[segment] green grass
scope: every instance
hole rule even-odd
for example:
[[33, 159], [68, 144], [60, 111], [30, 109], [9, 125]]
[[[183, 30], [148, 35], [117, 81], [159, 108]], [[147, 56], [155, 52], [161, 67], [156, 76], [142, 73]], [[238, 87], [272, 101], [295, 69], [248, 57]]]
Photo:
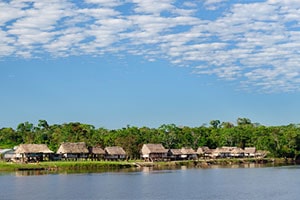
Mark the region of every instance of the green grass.
[[36, 169], [55, 170], [87, 170], [108, 169], [115, 169], [130, 168], [135, 166], [133, 162], [119, 161], [58, 161], [54, 162], [49, 162], [31, 163], [27, 164], [17, 163], [12, 163], [0, 162], [0, 171], [14, 171], [28, 169]]
[[21, 168], [25, 168], [25, 167], [30, 169], [33, 168], [38, 168], [36, 167], [37, 166], [24, 164], [14, 163], [0, 162], [0, 171], [15, 171]]
[[[132, 169], [136, 167], [136, 163], [144, 163], [140, 160], [132, 160], [130, 161], [57, 161], [34, 163], [28, 163], [30, 164], [0, 162], [0, 171], [12, 171], [37, 169], [42, 169], [52, 171], [95, 171], [125, 169]], [[197, 166], [208, 163], [211, 165], [227, 165], [253, 163], [258, 163], [258, 159], [250, 158], [248, 159], [222, 159], [202, 160], [198, 160], [192, 161], [194, 160], [184, 161], [175, 161], [157, 162], [151, 163], [151, 167], [152, 166], [159, 168], [169, 167], [188, 166], [192, 167]], [[269, 158], [260, 160], [261, 164], [268, 163], [273, 163], [277, 164], [284, 163], [284, 159], [272, 159]]]

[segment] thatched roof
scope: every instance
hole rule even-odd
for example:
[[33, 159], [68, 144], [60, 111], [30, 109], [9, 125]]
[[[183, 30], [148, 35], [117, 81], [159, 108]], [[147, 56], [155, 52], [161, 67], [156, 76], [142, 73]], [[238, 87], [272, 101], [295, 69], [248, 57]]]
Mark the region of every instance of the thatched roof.
[[113, 146], [115, 147], [107, 147], [104, 149], [105, 151], [108, 155], [126, 155], [126, 153], [123, 148], [118, 146]]
[[254, 147], [245, 147], [244, 152], [246, 154], [255, 154], [256, 152], [256, 148]]
[[236, 147], [232, 149], [231, 152], [231, 153], [236, 154], [240, 154], [244, 153], [244, 150], [242, 148]]
[[15, 152], [16, 154], [31, 153], [53, 153], [53, 151], [52, 151], [48, 148], [46, 144], [20, 144], [17, 148]]
[[214, 150], [214, 153], [231, 153], [231, 151], [235, 148], [237, 147], [232, 147], [222, 146], [224, 147], [219, 147]]
[[181, 149], [170, 149], [169, 152], [173, 155], [182, 155]]
[[208, 148], [210, 147], [204, 146], [203, 147], [199, 147], [197, 150], [197, 154], [208, 154], [212, 153], [212, 149]]
[[57, 151], [57, 153], [61, 154], [68, 153], [89, 153], [88, 149], [87, 148], [85, 143], [83, 142], [73, 143], [65, 142], [67, 143], [62, 143]]
[[103, 154], [104, 156], [105, 152], [102, 148], [98, 147], [91, 147], [90, 152], [94, 154]]
[[168, 152], [167, 148], [166, 150], [162, 144], [144, 144], [142, 148], [142, 152], [145, 153], [149, 154], [152, 153], [166, 153]]
[[193, 155], [197, 153], [191, 148], [181, 148], [181, 149], [182, 154], [189, 155]]

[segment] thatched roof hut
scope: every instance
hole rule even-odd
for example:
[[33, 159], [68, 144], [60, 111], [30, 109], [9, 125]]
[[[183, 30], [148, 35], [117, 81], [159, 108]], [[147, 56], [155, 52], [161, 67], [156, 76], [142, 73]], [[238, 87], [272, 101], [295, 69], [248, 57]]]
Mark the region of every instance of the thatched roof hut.
[[172, 160], [177, 160], [181, 159], [182, 154], [181, 149], [169, 149], [168, 152], [168, 158], [170, 158]]
[[236, 147], [232, 149], [231, 152], [231, 156], [236, 157], [244, 157], [244, 150], [242, 148]]
[[126, 157], [126, 153], [122, 147], [116, 146], [112, 146], [114, 147], [107, 147], [104, 149], [106, 154], [105, 153], [105, 158], [107, 159], [114, 160], [121, 159], [125, 159]]
[[161, 144], [143, 144], [141, 151], [141, 157], [147, 161], [162, 160], [166, 158], [167, 158], [168, 150], [164, 148], [165, 147]]
[[182, 154], [181, 149], [170, 149], [168, 153], [173, 156], [181, 156]]
[[15, 157], [17, 158], [21, 158], [21, 161], [24, 162], [34, 162], [43, 161], [44, 159], [44, 158], [49, 160], [50, 154], [52, 154], [54, 152], [50, 150], [46, 144], [21, 144], [16, 148], [15, 153]]
[[199, 147], [197, 150], [197, 154], [201, 155], [210, 154], [212, 153], [212, 149], [208, 148], [210, 147], [204, 146], [203, 147]]
[[243, 149], [238, 147], [235, 147], [231, 149], [231, 153], [244, 153], [244, 150]]
[[254, 147], [245, 147], [244, 152], [245, 154], [251, 156], [249, 155], [253, 155], [254, 156], [256, 152], [256, 148]]
[[85, 154], [89, 153], [89, 150], [87, 148], [85, 143], [83, 142], [73, 143], [65, 142], [67, 143], [62, 143], [57, 151], [58, 154], [69, 154], [67, 153], [78, 154], [85, 153]]
[[217, 152], [221, 153], [225, 153], [223, 154], [227, 153], [231, 153], [231, 151], [236, 147], [222, 146], [224, 147], [220, 147], [216, 148], [215, 153]]
[[149, 154], [153, 153], [151, 154], [158, 153], [166, 153], [168, 152], [167, 148], [166, 150], [162, 144], [143, 144], [142, 148], [141, 152], [142, 150], [142, 154]]
[[25, 154], [34, 153], [38, 153], [49, 154], [54, 152], [50, 150], [46, 144], [20, 144], [17, 148], [15, 152], [17, 154]]
[[193, 159], [197, 158], [197, 153], [191, 148], [186, 148], [184, 147], [180, 149], [182, 154], [181, 157], [184, 159]]
[[181, 150], [182, 154], [187, 155], [196, 155], [196, 152], [191, 148], [183, 148], [185, 147], [181, 148]]
[[107, 147], [104, 149], [106, 153], [106, 154], [111, 155], [126, 155], [126, 154], [125, 150], [121, 147], [117, 146], [112, 146], [114, 147]]
[[103, 155], [105, 154], [105, 151], [100, 147], [91, 147], [90, 149], [90, 153], [94, 154]]

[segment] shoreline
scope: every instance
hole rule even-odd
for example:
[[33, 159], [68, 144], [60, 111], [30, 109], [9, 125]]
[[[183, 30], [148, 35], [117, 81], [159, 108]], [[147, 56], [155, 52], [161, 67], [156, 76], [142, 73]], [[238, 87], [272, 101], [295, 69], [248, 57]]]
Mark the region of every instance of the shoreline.
[[280, 158], [259, 158], [261, 159], [253, 158], [229, 159], [223, 158], [225, 159], [201, 159], [197, 160], [177, 161], [156, 162], [138, 162], [137, 164], [141, 167], [149, 167], [176, 166], [185, 166], [203, 168], [207, 168], [211, 166], [225, 166], [238, 165], [255, 164], [266, 165], [271, 164], [278, 165], [282, 165], [286, 164], [287, 165], [296, 164], [292, 159], [286, 160], [288, 159]]
[[265, 165], [288, 165], [295, 164], [294, 160], [289, 160], [282, 158], [264, 158], [260, 159], [252, 158], [246, 159], [206, 159], [178, 161], [172, 161], [150, 162], [145, 162], [140, 160], [124, 161], [64, 161], [50, 162], [30, 163], [26, 164], [22, 163], [12, 163], [0, 162], [0, 171], [4, 172], [21, 171], [64, 171], [89, 170], [91, 171], [119, 169], [125, 169], [147, 167], [161, 168], [168, 167], [178, 167], [182, 166], [200, 168], [211, 168], [215, 166], [231, 166], [252, 164]]
[[51, 161], [51, 162], [30, 163], [24, 164], [26, 163], [12, 163], [0, 162], [0, 171], [4, 172], [23, 171], [32, 171], [36, 170], [36, 171], [40, 170], [49, 171], [61, 171], [72, 170], [70, 171], [77, 170], [90, 170], [111, 169], [118, 169], [131, 168], [135, 167], [134, 163], [133, 162], [129, 162], [107, 161], [59, 161], [55, 162]]

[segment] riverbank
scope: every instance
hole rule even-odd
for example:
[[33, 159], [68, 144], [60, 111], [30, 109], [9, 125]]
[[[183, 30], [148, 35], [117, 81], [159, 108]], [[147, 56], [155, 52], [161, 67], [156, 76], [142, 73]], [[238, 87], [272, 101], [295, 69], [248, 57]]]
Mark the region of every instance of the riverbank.
[[110, 161], [58, 161], [56, 162], [51, 162], [29, 163], [28, 164], [22, 163], [14, 163], [0, 162], [0, 171], [14, 171], [35, 170], [46, 170], [50, 171], [69, 170], [89, 170], [110, 169], [115, 169], [132, 168], [137, 166], [132, 162], [128, 162]]
[[137, 162], [136, 164], [141, 167], [162, 167], [183, 166], [194, 167], [207, 168], [213, 166], [225, 166], [236, 165], [253, 164], [257, 164], [264, 165], [270, 164], [279, 165], [283, 165], [288, 164], [286, 165], [294, 164], [294, 161], [290, 159], [291, 160], [289, 160], [282, 158], [251, 158], [231, 159], [227, 159], [223, 158], [225, 159], [206, 159], [192, 160], [178, 161], [158, 162]]
[[260, 165], [269, 164], [279, 165], [288, 164], [293, 164], [293, 160], [288, 160], [281, 158], [269, 158], [257, 159], [251, 158], [253, 159], [207, 159], [199, 160], [177, 161], [155, 162], [144, 162], [140, 160], [132, 161], [63, 161], [51, 162], [29, 163], [28, 164], [22, 163], [14, 163], [0, 162], [0, 171], [13, 171], [36, 170], [46, 170], [51, 171], [70, 170], [74, 171], [79, 170], [87, 170], [94, 171], [105, 169], [123, 169], [127, 168], [150, 167], [160, 168], [167, 167], [175, 167], [182, 166], [202, 168], [207, 168], [215, 166], [228, 166], [233, 165], [256, 164], [262, 164]]

